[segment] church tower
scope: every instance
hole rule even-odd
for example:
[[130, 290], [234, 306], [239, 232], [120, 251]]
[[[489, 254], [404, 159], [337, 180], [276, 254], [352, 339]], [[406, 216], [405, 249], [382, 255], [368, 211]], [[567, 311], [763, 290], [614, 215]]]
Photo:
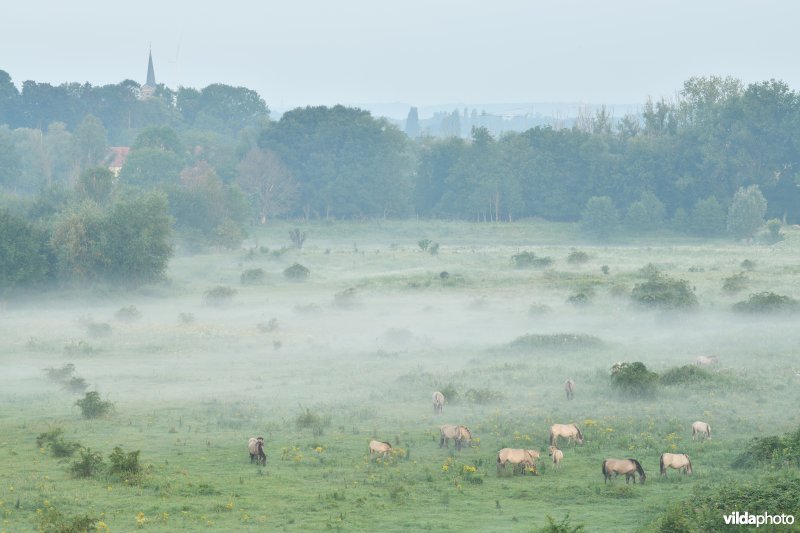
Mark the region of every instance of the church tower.
[[153, 97], [156, 89], [156, 83], [153, 64], [152, 54], [152, 50], [150, 50], [148, 62], [147, 77], [145, 84], [141, 86], [140, 91], [140, 98], [144, 99]]

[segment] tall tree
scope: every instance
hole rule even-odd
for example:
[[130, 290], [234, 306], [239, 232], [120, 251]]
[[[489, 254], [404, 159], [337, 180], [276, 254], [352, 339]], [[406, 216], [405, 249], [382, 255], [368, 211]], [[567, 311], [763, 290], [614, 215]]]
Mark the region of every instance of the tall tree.
[[287, 167], [283, 163], [274, 151], [252, 148], [237, 167], [237, 183], [248, 194], [256, 214], [256, 223], [262, 225], [267, 223], [268, 219], [282, 216], [295, 209], [298, 193], [298, 187]]
[[418, 111], [417, 107], [411, 107], [408, 114], [405, 125], [405, 132], [408, 137], [412, 139], [418, 138], [420, 133], [420, 129]]

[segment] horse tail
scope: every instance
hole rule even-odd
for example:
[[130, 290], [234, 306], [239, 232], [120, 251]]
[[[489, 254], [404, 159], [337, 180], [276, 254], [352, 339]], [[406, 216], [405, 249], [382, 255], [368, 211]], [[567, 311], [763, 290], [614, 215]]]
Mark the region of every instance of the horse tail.
[[661, 454], [660, 459], [659, 465], [660, 467], [660, 474], [663, 475], [666, 473], [666, 469], [664, 463], [664, 454]]
[[550, 445], [555, 445], [554, 438], [554, 434], [552, 426], [549, 430]]
[[706, 424], [708, 437], [711, 438], [711, 429], [710, 424]]
[[604, 460], [602, 464], [602, 465], [601, 469], [604, 476], [605, 477], [607, 477], [607, 473], [606, 466], [607, 460]]

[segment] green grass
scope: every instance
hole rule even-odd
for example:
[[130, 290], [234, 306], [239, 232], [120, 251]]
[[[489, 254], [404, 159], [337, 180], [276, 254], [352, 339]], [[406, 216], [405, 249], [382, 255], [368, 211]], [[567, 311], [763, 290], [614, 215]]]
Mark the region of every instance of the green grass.
[[[748, 289], [800, 297], [799, 234], [789, 229], [787, 239], [773, 248], [690, 241], [597, 247], [579, 241], [572, 226], [537, 223], [475, 224], [382, 221], [378, 223], [309, 223], [304, 248], [279, 254], [212, 253], [173, 259], [167, 282], [129, 294], [114, 288], [72, 289], [6, 304], [0, 325], [0, 531], [27, 531], [88, 516], [116, 531], [252, 530], [445, 531], [530, 531], [565, 518], [589, 531], [631, 531], [652, 525], [655, 516], [692, 497], [693, 491], [759, 477], [760, 473], [730, 467], [756, 436], [780, 434], [797, 429], [793, 414], [800, 399], [797, 352], [800, 332], [791, 317], [738, 316], [730, 307], [743, 297], [722, 291], [723, 279], [740, 271], [743, 259], [758, 258], [756, 269], [748, 273]], [[692, 364], [696, 356], [714, 354], [721, 361], [712, 378], [659, 385], [653, 400], [620, 398], [609, 385], [609, 369], [616, 361], [641, 361], [660, 374]], [[647, 263], [658, 265], [671, 277], [685, 279], [695, 288], [700, 309], [687, 313], [642, 312], [611, 290], [616, 285], [634, 286]], [[552, 469], [544, 452], [537, 476], [497, 476], [494, 457], [502, 446], [546, 450], [549, 424], [577, 422], [586, 437], [585, 446], [564, 446], [564, 467]], [[56, 457], [50, 446], [37, 447], [36, 437], [60, 427], [59, 439], [99, 452], [107, 466], [115, 447], [137, 455], [142, 470], [132, 477], [102, 473], [88, 479], [73, 478], [70, 465], [80, 457]], [[45, 371], [67, 365], [116, 408], [103, 418], [84, 420], [75, 401], [83, 396], [58, 387]], [[623, 478], [604, 485], [599, 466], [605, 457], [638, 457], [649, 475], [646, 485], [626, 486]], [[453, 422], [469, 426], [481, 445], [460, 451], [439, 448], [438, 425]], [[666, 450], [690, 454], [696, 475], [659, 477], [658, 455]], [[256, 230], [247, 246], [288, 247], [288, 224]], [[509, 258], [523, 249], [555, 259], [544, 271], [515, 269]], [[405, 451], [386, 461], [368, 461], [367, 442], [375, 437]], [[238, 287], [225, 307], [204, 305], [204, 292], [215, 286]], [[267, 466], [250, 465], [246, 439], [264, 435]], [[712, 423], [713, 440], [692, 443], [689, 426], [697, 419]], [[297, 261], [310, 268], [310, 278], [301, 284], [287, 281], [281, 272]], [[440, 387], [457, 392], [438, 417], [433, 414], [431, 393]], [[592, 300], [580, 308], [567, 303], [569, 296], [586, 285], [595, 288]], [[110, 335], [89, 338], [84, 322], [114, 323]], [[132, 304], [142, 315], [134, 322], [114, 321], [114, 312]], [[241, 286], [242, 271], [263, 268], [263, 284]], [[336, 295], [355, 287], [358, 306], [338, 306]], [[417, 243], [425, 237], [442, 244], [436, 257], [420, 251]], [[588, 252], [589, 262], [576, 266], [565, 262], [572, 248]], [[568, 376], [576, 381], [576, 400], [566, 402], [562, 384]], [[566, 335], [574, 341], [568, 350], [552, 342]], [[529, 314], [532, 303], [550, 308], [547, 313]], [[518, 351], [508, 346], [520, 338], [529, 346]], [[258, 328], [274, 318], [279, 328]]]

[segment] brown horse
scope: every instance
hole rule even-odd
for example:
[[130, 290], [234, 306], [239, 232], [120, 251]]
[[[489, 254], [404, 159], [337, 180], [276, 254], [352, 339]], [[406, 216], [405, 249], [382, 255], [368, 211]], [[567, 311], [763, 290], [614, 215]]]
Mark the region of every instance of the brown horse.
[[620, 474], [625, 474], [627, 485], [632, 478], [636, 483], [636, 475], [638, 472], [640, 484], [644, 484], [646, 477], [645, 473], [640, 463], [635, 459], [605, 459], [602, 464], [602, 471], [606, 483], [613, 474], [615, 477]]
[[692, 440], [695, 440], [696, 435], [702, 435], [704, 440], [705, 438], [711, 439], [711, 429], [709, 424], [705, 422], [699, 421], [695, 421], [692, 425]]
[[540, 452], [533, 450], [503, 448], [498, 452], [497, 461], [497, 468], [499, 474], [501, 466], [505, 470], [506, 464], [510, 463], [514, 465], [514, 471], [516, 471], [519, 465], [526, 466], [535, 474], [536, 469], [535, 460], [540, 457]]
[[559, 468], [562, 460], [563, 462], [564, 455], [561, 450], [554, 446], [550, 446], [548, 455], [552, 457], [554, 468]]
[[663, 453], [660, 457], [660, 475], [666, 475], [667, 473], [666, 468], [668, 467], [681, 470], [682, 474], [692, 474], [692, 465], [689, 456], [686, 454]]
[[574, 439], [577, 444], [583, 444], [583, 436], [577, 425], [573, 423], [574, 424], [553, 424], [550, 429], [549, 433], [551, 446], [557, 446], [558, 437], [562, 437], [568, 439], [568, 443], [572, 442]]
[[248, 447], [250, 456], [251, 464], [255, 462], [257, 464], [261, 465], [265, 465], [266, 461], [266, 455], [263, 448], [264, 442], [264, 437], [251, 437], [248, 441]]
[[384, 459], [392, 452], [392, 448], [391, 443], [374, 440], [370, 440], [369, 446], [370, 460], [374, 459], [375, 455], [381, 455]]
[[434, 412], [436, 414], [442, 414], [443, 406], [445, 402], [445, 397], [440, 391], [434, 392], [432, 397]]
[[570, 378], [565, 381], [564, 386], [567, 399], [567, 400], [571, 400], [575, 398], [574, 397], [575, 382]]
[[717, 356], [698, 356], [695, 361], [695, 365], [702, 367], [709, 367], [717, 365], [719, 361], [718, 360]]
[[440, 448], [444, 446], [449, 448], [449, 440], [453, 439], [457, 450], [460, 450], [464, 444], [471, 445], [472, 443], [472, 435], [470, 429], [462, 425], [455, 426], [455, 425], [446, 424], [441, 426], [440, 427]]

